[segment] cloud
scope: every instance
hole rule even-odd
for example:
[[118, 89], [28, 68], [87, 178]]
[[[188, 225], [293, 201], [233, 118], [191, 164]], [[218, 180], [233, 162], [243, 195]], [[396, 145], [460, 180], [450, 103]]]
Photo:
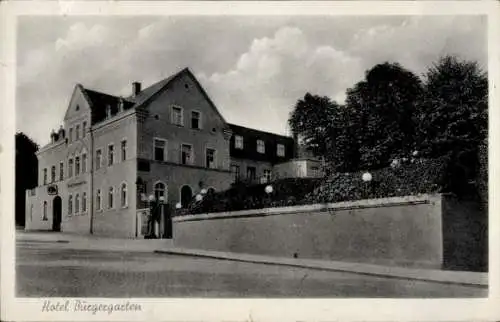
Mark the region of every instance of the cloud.
[[145, 87], [185, 67], [191, 68], [228, 121], [273, 132], [284, 133], [288, 116], [296, 101], [307, 92], [328, 96], [341, 102], [345, 97], [345, 90], [363, 78], [364, 72], [375, 64], [387, 61], [396, 61], [419, 74], [444, 53], [459, 54], [464, 58], [476, 60], [486, 66], [487, 56], [485, 19], [478, 17], [425, 16], [403, 17], [279, 17], [271, 19], [267, 17], [171, 17], [162, 18], [136, 17], [50, 19], [30, 18], [20, 27], [17, 63], [17, 107], [18, 129], [24, 131], [41, 143], [46, 143], [51, 127], [59, 127], [75, 83], [109, 93], [128, 95], [131, 81], [141, 81]]
[[101, 25], [95, 25], [89, 28], [85, 24], [81, 23], [77, 23], [71, 26], [65, 38], [60, 38], [56, 41], [55, 46], [56, 52], [63, 49], [69, 51], [78, 51], [84, 49], [91, 48], [95, 46], [101, 46], [105, 43], [108, 38], [109, 34], [109, 30]]
[[343, 99], [345, 88], [362, 75], [360, 60], [341, 50], [327, 45], [317, 46], [309, 42], [306, 34], [300, 29], [296, 27], [282, 27], [277, 30], [272, 37], [254, 39], [247, 52], [243, 53], [233, 68], [225, 73], [215, 73], [211, 75], [200, 74], [199, 78], [209, 91], [227, 119], [233, 122], [269, 131], [282, 133], [286, 131], [286, 123], [288, 116], [296, 101], [308, 91], [320, 95], [327, 95], [333, 98]]
[[400, 25], [381, 25], [365, 28], [359, 31], [353, 36], [348, 50], [351, 54], [362, 58], [367, 67], [386, 61], [399, 62], [405, 67], [418, 73], [423, 72], [442, 55], [450, 54], [477, 61], [485, 67], [487, 63], [486, 30], [485, 20], [478, 16], [474, 17], [454, 16], [413, 16], [406, 18]]

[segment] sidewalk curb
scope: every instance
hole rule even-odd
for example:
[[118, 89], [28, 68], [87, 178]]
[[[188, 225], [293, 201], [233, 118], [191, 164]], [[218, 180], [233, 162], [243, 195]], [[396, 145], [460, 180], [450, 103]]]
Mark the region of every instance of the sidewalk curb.
[[410, 276], [404, 274], [375, 272], [368, 269], [349, 269], [338, 267], [329, 267], [304, 263], [294, 263], [286, 258], [276, 258], [277, 260], [272, 261], [265, 258], [260, 259], [256, 258], [260, 255], [251, 255], [255, 259], [250, 259], [244, 258], [240, 255], [234, 253], [225, 255], [219, 254], [202, 253], [191, 250], [154, 250], [153, 253], [174, 255], [198, 257], [249, 263], [291, 267], [311, 269], [324, 271], [341, 272], [370, 276], [397, 279], [402, 279], [436, 283], [458, 285], [474, 287], [488, 288], [488, 281], [460, 281], [452, 278], [444, 279], [441, 278]]

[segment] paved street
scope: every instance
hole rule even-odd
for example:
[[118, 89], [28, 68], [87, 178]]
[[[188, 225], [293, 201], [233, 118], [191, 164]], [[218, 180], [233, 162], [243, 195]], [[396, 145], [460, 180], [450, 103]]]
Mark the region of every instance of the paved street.
[[26, 297], [213, 297], [480, 297], [487, 296], [487, 289], [479, 287], [465, 286], [398, 279], [373, 277], [355, 274], [323, 271], [270, 265], [246, 263], [182, 256], [175, 256], [142, 252], [109, 251], [103, 250], [76, 250], [55, 241], [40, 241], [18, 240], [16, 247], [17, 255], [16, 264], [17, 296]]

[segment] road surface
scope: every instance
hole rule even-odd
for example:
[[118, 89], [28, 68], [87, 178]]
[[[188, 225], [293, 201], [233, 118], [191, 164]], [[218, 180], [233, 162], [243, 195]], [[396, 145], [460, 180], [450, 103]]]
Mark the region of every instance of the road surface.
[[178, 256], [141, 252], [124, 252], [96, 250], [81, 250], [69, 249], [56, 242], [28, 241], [18, 240], [16, 244], [16, 288], [18, 297], [213, 297], [323, 297], [398, 297], [402, 298], [443, 297], [486, 297], [488, 292], [486, 288], [367, 276], [355, 274], [230, 261], [184, 256]]

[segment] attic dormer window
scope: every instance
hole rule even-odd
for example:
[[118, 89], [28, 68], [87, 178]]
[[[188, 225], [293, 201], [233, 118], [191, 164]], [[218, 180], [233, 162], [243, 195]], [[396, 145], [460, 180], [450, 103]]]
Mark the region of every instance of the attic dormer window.
[[111, 116], [111, 106], [109, 105], [107, 105], [106, 110], [106, 114], [107, 118], [110, 118]]
[[123, 98], [120, 98], [119, 101], [118, 105], [118, 109], [121, 113], [124, 109], [124, 103]]
[[257, 140], [257, 152], [262, 153], [260, 154], [264, 154], [265, 152], [265, 144], [263, 140]]

